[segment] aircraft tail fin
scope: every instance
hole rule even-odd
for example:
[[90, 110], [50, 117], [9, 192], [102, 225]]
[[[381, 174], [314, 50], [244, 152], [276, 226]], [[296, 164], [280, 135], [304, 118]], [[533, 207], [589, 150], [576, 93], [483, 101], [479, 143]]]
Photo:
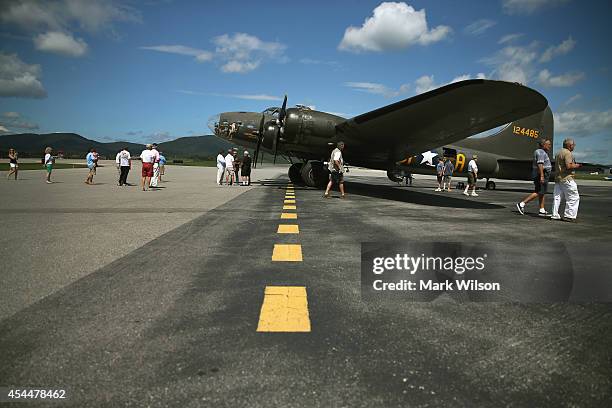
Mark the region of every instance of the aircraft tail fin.
[[553, 143], [554, 131], [553, 117], [551, 109], [547, 106], [543, 111], [527, 117], [520, 119], [509, 124], [498, 132], [489, 136], [481, 138], [469, 138], [461, 142], [461, 146], [514, 159], [523, 159], [532, 160], [533, 152], [538, 146], [539, 140], [548, 139]]

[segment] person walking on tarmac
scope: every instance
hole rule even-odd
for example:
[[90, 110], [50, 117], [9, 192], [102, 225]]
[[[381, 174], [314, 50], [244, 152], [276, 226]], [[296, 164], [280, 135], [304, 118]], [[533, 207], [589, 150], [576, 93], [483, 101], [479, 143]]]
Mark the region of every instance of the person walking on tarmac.
[[543, 139], [539, 141], [539, 148], [534, 151], [533, 166], [532, 164], [533, 171], [532, 173], [534, 185], [534, 192], [531, 193], [520, 202], [516, 204], [516, 208], [521, 215], [525, 215], [525, 204], [533, 200], [537, 197], [539, 201], [539, 216], [545, 217], [549, 216], [544, 207], [545, 195], [547, 191], [547, 187], [551, 172], [552, 166], [548, 153], [551, 147], [551, 140]]
[[344, 164], [342, 155], [342, 151], [345, 146], [344, 142], [339, 141], [336, 148], [332, 151], [329, 162], [328, 167], [330, 172], [329, 181], [324, 195], [325, 199], [329, 197], [329, 193], [334, 183], [338, 184], [341, 194], [341, 198], [345, 198], [344, 182], [343, 178], [344, 168]]
[[451, 181], [454, 170], [454, 165], [452, 162], [450, 158], [446, 158], [445, 163], [444, 161], [443, 178], [443, 184], [442, 191], [446, 190], [445, 189], [449, 192], [451, 191]]
[[437, 189], [434, 191], [438, 192], [442, 191], [442, 185], [444, 169], [445, 162], [445, 158], [443, 156], [438, 162], [436, 166], [437, 179], [438, 185]]
[[[555, 158], [555, 163], [556, 171], [554, 193], [554, 199], [551, 219], [572, 222], [576, 221], [579, 205], [580, 198], [577, 185], [574, 179], [574, 170], [582, 166], [576, 163], [573, 154], [575, 143], [574, 139], [569, 138], [564, 140], [562, 149], [557, 154]], [[565, 209], [563, 218], [560, 217], [559, 210], [562, 198], [565, 198]]]
[[473, 155], [472, 160], [468, 164], [468, 184], [465, 189], [463, 193], [464, 195], [469, 196], [469, 189], [472, 188], [471, 196], [476, 197], [479, 195], [476, 192], [476, 188], [478, 169], [476, 162], [478, 158], [478, 155]]

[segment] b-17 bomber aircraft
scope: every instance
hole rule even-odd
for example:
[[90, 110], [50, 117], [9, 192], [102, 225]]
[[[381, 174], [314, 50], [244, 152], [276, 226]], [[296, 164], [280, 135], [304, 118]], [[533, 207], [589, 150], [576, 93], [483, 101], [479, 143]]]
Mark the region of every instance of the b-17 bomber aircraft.
[[[454, 83], [348, 119], [299, 105], [287, 109], [287, 95], [281, 107], [268, 108], [262, 112], [226, 112], [211, 120], [209, 125], [216, 136], [255, 150], [254, 163], [265, 150], [271, 154], [300, 159], [291, 165], [288, 172], [292, 183], [304, 182], [307, 186], [322, 187], [328, 182], [328, 170], [324, 164], [337, 141], [345, 141], [344, 160], [350, 165], [386, 171], [390, 180], [399, 181], [405, 173], [435, 174], [435, 166], [442, 157], [450, 158], [455, 164], [455, 174], [467, 173], [467, 163], [474, 154], [478, 155], [479, 178], [487, 178], [487, 188], [496, 188], [491, 178], [531, 180], [531, 163], [533, 151], [541, 138], [553, 139], [553, 125], [552, 114], [545, 97], [536, 91], [517, 83], [479, 79], [473, 79]], [[480, 138], [469, 137], [505, 125], [503, 129], [492, 135]]]

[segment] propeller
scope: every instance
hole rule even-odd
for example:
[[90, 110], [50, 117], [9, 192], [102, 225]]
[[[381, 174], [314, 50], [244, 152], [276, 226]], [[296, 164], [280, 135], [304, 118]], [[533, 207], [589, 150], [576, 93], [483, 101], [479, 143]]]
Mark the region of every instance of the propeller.
[[[254, 166], [256, 169], [261, 144], [263, 140], [264, 132], [264, 128], [265, 116], [263, 113], [260, 122], [258, 136], [256, 148], [254, 156]], [[263, 153], [262, 155], [262, 160], [263, 158]]]
[[286, 114], [287, 95], [285, 95], [281, 110], [278, 117], [276, 133], [275, 137], [273, 141], [273, 146], [274, 158], [273, 162], [275, 165], [277, 155], [278, 147], [278, 143], [281, 135], [284, 131], [284, 127]]

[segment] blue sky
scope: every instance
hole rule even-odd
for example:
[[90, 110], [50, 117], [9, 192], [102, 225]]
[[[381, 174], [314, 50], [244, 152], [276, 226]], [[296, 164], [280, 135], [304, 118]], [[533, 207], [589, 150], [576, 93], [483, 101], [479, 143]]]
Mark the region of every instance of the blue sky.
[[350, 117], [460, 79], [480, 77], [519, 81], [545, 94], [553, 110], [556, 124], [555, 146], [566, 136], [577, 139], [577, 156], [582, 160], [612, 163], [612, 115], [611, 90], [612, 62], [609, 47], [611, 6], [605, 1], [548, 0], [434, 1], [382, 2], [374, 1], [255, 2], [247, 1], [102, 1], [61, 0], [55, 1], [3, 1], [0, 10], [0, 133], [71, 131], [96, 140], [164, 141], [183, 136], [208, 134], [207, 119], [218, 112], [237, 110], [259, 111], [277, 104], [287, 92], [290, 105], [301, 104]]

